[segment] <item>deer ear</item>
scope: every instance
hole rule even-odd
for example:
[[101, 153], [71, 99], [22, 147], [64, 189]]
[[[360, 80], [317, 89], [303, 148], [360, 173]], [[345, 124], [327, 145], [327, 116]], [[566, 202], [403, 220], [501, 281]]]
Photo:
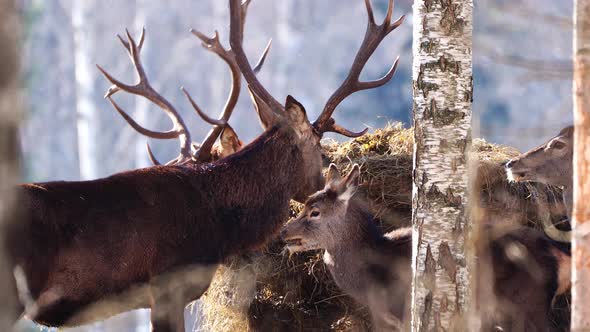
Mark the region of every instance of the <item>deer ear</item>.
[[275, 124], [277, 120], [277, 116], [275, 114], [265, 101], [264, 102], [248, 85], [248, 90], [261, 124], [264, 129], [270, 128]]
[[358, 164], [354, 164], [351, 170], [348, 175], [344, 178], [342, 186], [343, 190], [344, 190], [342, 194], [340, 194], [339, 199], [347, 201], [352, 197], [357, 190], [359, 184], [360, 176], [360, 168]]
[[334, 163], [331, 163], [329, 167], [326, 179], [326, 185], [329, 185], [335, 182], [339, 182], [341, 179], [340, 173], [337, 167]]
[[305, 109], [302, 104], [290, 95], [288, 95], [286, 99], [285, 106], [285, 111], [288, 118], [292, 126], [300, 135], [306, 132], [311, 128], [307, 117]]
[[225, 156], [235, 153], [241, 147], [241, 143], [237, 135], [231, 126], [226, 125], [223, 130], [220, 137], [220, 143], [222, 150], [222, 155]]

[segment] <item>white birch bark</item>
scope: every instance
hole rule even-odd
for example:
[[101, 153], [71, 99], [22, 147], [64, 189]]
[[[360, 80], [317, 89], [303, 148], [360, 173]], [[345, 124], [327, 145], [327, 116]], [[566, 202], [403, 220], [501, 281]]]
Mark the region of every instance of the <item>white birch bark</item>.
[[431, 0], [414, 0], [413, 43], [413, 73], [415, 144], [414, 149], [413, 228], [413, 240], [412, 331], [465, 331], [463, 316], [466, 312], [470, 294], [468, 286], [469, 278], [466, 261], [465, 245], [468, 226], [465, 213], [467, 204], [467, 149], [470, 144], [472, 93], [472, 0], [435, 1]]
[[[17, 46], [20, 35], [20, 23], [14, 0], [0, 0], [0, 57], [0, 109], [0, 194], [0, 235], [4, 234], [4, 227], [10, 222], [18, 222], [15, 217], [16, 201], [15, 196], [11, 193], [19, 178], [18, 137], [18, 124], [21, 117], [21, 101], [19, 73], [19, 67], [20, 52]], [[0, 308], [0, 331], [10, 331], [15, 320], [20, 314], [20, 309], [14, 287], [12, 268], [4, 254], [4, 250], [0, 249], [0, 297], [2, 301]], [[4, 248], [3, 236], [0, 236], [0, 248]]]
[[72, 23], [74, 31], [75, 55], [76, 102], [78, 117], [77, 121], [80, 176], [82, 180], [98, 178], [98, 146], [100, 139], [97, 130], [99, 123], [99, 118], [94, 101], [96, 94], [102, 91], [96, 84], [97, 71], [95, 65], [91, 60], [97, 46], [93, 25], [94, 19], [97, 15], [96, 10], [96, 0], [87, 0], [83, 1], [74, 1], [72, 9]]
[[572, 275], [572, 310], [571, 331], [590, 331], [590, 306], [587, 305], [590, 298], [590, 206], [588, 202], [590, 198], [590, 0], [574, 0], [574, 122], [575, 126], [574, 139], [574, 197], [572, 249], [573, 268]]

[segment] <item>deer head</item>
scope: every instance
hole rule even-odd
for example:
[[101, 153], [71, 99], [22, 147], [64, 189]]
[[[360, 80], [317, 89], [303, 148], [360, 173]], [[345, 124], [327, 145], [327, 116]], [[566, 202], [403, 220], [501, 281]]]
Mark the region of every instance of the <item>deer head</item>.
[[382, 40], [390, 33], [403, 23], [404, 15], [392, 23], [393, 7], [393, 0], [389, 0], [389, 6], [384, 20], [380, 25], [375, 22], [371, 1], [365, 0], [368, 17], [368, 21], [364, 39], [357, 53], [348, 75], [340, 86], [329, 98], [319, 116], [313, 123], [309, 121], [305, 107], [292, 96], [288, 96], [284, 105], [278, 102], [263, 86], [258, 80], [248, 61], [242, 46], [244, 24], [243, 20], [245, 7], [240, 0], [230, 0], [230, 45], [235, 55], [235, 59], [245, 79], [261, 123], [265, 129], [277, 126], [291, 130], [294, 142], [299, 148], [303, 156], [303, 168], [305, 172], [296, 191], [295, 199], [302, 201], [310, 194], [321, 188], [324, 182], [321, 171], [322, 167], [322, 152], [320, 141], [325, 132], [335, 132], [348, 137], [357, 137], [366, 133], [367, 128], [360, 132], [353, 132], [338, 125], [332, 117], [337, 106], [347, 97], [355, 92], [379, 87], [390, 81], [396, 70], [399, 58], [395, 60], [386, 75], [379, 79], [372, 81], [360, 81], [360, 75], [367, 62]]
[[505, 165], [508, 179], [511, 181], [522, 182], [526, 182], [530, 181], [543, 183], [551, 185], [571, 187], [573, 177], [573, 126], [569, 126], [561, 130], [558, 135], [552, 138], [545, 143], [509, 161]]
[[358, 188], [360, 171], [359, 166], [355, 164], [347, 176], [342, 179], [336, 166], [331, 163], [328, 173], [324, 189], [314, 194], [308, 198], [302, 211], [297, 218], [288, 223], [282, 230], [281, 235], [291, 253], [319, 249], [328, 249], [344, 242], [342, 238], [352, 233], [357, 225], [353, 225], [346, 218], [349, 202]]

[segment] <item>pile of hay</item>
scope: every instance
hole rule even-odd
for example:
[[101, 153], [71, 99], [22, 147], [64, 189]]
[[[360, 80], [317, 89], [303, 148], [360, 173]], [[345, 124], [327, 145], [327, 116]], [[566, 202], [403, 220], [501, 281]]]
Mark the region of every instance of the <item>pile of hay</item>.
[[[235, 258], [219, 269], [213, 283], [204, 298], [204, 309], [208, 328], [212, 331], [359, 331], [368, 330], [370, 324], [366, 310], [342, 293], [334, 283], [322, 261], [320, 252], [303, 253], [291, 256], [283, 250], [283, 243], [276, 239], [265, 250], [242, 257]], [[344, 143], [324, 142], [324, 146], [329, 157], [341, 170], [348, 171], [355, 162], [361, 166], [363, 188], [373, 211], [381, 219], [384, 231], [411, 223], [411, 212], [413, 131], [396, 124]], [[476, 139], [472, 147], [477, 173], [471, 185], [476, 193], [477, 208], [483, 221], [525, 224], [541, 228], [540, 220], [560, 220], [565, 213], [559, 189], [539, 185], [507, 183], [502, 164], [519, 153], [515, 149], [491, 144]], [[301, 207], [296, 203], [292, 203], [292, 216], [296, 215]]]

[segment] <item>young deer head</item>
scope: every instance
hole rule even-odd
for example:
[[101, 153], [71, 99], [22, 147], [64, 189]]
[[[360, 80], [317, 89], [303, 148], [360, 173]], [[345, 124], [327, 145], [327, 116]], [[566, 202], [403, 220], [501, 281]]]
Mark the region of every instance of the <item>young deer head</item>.
[[400, 229], [385, 235], [379, 230], [372, 215], [368, 211], [362, 201], [353, 197], [359, 185], [359, 166], [355, 164], [347, 176], [342, 179], [336, 166], [331, 164], [324, 189], [310, 196], [306, 202], [303, 210], [297, 218], [284, 226], [281, 235], [291, 253], [295, 252], [319, 249], [325, 249], [324, 261], [336, 284], [346, 293], [360, 303], [367, 306], [371, 314], [375, 330], [381, 331], [404, 330], [402, 322], [407, 314], [405, 306], [411, 283], [411, 228]]
[[280, 233], [291, 253], [319, 249], [330, 249], [347, 241], [346, 237], [355, 234], [354, 228], [358, 226], [348, 221], [346, 217], [349, 201], [357, 190], [360, 172], [359, 166], [355, 164], [347, 176], [342, 179], [336, 166], [331, 163], [328, 173], [324, 189], [314, 194], [308, 198], [302, 211], [297, 218], [287, 224]]
[[519, 182], [529, 181], [542, 183], [559, 186], [571, 186], [573, 179], [573, 125], [560, 130], [559, 134], [540, 146], [530, 150], [515, 158], [507, 162], [505, 166], [507, 174], [509, 180]]

